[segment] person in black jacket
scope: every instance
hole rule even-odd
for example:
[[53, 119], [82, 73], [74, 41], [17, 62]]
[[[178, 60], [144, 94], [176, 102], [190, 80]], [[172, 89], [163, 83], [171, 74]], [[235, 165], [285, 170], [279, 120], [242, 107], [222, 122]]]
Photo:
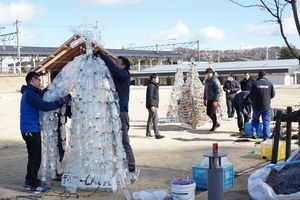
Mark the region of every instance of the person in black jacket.
[[237, 120], [239, 131], [241, 136], [243, 136], [244, 132], [244, 130], [243, 126], [245, 122], [249, 122], [249, 121], [251, 118], [251, 108], [250, 110], [251, 104], [249, 100], [249, 91], [242, 91], [238, 93], [234, 96], [233, 103], [235, 109], [237, 113]]
[[160, 135], [158, 125], [158, 115], [157, 111], [159, 104], [159, 95], [158, 90], [159, 76], [158, 78], [157, 74], [151, 74], [147, 89], [146, 96], [146, 107], [148, 110], [148, 118], [146, 132], [146, 137], [152, 137], [151, 132], [151, 126], [153, 123], [154, 135], [155, 133], [155, 138], [158, 139], [164, 138], [164, 136]]
[[254, 82], [253, 78], [252, 80], [249, 72], [245, 72], [244, 74], [244, 78], [245, 79], [241, 80], [240, 84], [241, 86], [241, 90], [243, 91], [247, 90], [245, 91], [250, 91]]
[[267, 73], [264, 71], [260, 71], [258, 74], [258, 78], [253, 84], [250, 93], [250, 100], [252, 101], [253, 111], [252, 119], [253, 131], [253, 138], [256, 138], [256, 130], [258, 129], [259, 121], [260, 116], [262, 116], [263, 126], [263, 131], [262, 129], [263, 136], [263, 140], [267, 140], [270, 136], [270, 127], [271, 113], [270, 109], [271, 99], [275, 97], [275, 92], [273, 84], [269, 81], [267, 79]]
[[220, 125], [217, 121], [217, 109], [220, 103], [220, 99], [222, 95], [222, 90], [221, 85], [216, 72], [211, 68], [207, 68], [206, 71], [206, 75], [204, 92], [203, 99], [203, 103], [207, 108], [207, 114], [211, 119], [213, 123], [213, 124], [212, 128], [208, 131], [214, 132]]
[[236, 94], [240, 89], [240, 85], [238, 81], [234, 80], [234, 78], [232, 74], [229, 74], [229, 75], [226, 82], [224, 83], [223, 90], [225, 91], [226, 95], [226, 99], [227, 111], [228, 117], [229, 119], [233, 119], [235, 111], [235, 109], [233, 105], [233, 99]]
[[120, 113], [122, 136], [122, 141], [128, 163], [129, 177], [132, 184], [136, 182], [140, 172], [140, 169], [136, 168], [135, 159], [132, 148], [130, 144], [129, 135], [128, 137], [129, 123], [128, 108], [130, 88], [130, 72], [129, 74], [130, 67], [130, 63], [128, 59], [120, 55], [114, 63], [106, 54], [99, 50], [94, 54], [100, 57], [108, 68], [111, 74], [119, 97]]
[[[71, 118], [72, 113], [71, 110], [71, 106], [69, 102], [66, 106], [66, 109], [64, 115], [62, 116], [61, 110], [60, 108], [56, 114], [58, 118], [58, 124], [57, 131], [58, 135], [57, 136], [58, 138], [57, 145], [59, 157], [59, 162], [61, 163], [63, 159], [65, 151], [64, 150], [63, 146], [63, 142], [65, 142], [66, 138], [62, 138], [61, 131], [61, 127], [67, 123], [67, 117], [70, 118]], [[50, 77], [52, 83], [55, 78], [60, 72], [61, 71], [52, 71]], [[57, 175], [55, 180], [57, 181], [61, 181], [62, 173], [59, 173], [57, 169]], [[71, 99], [73, 99], [72, 98], [71, 94], [66, 95]]]

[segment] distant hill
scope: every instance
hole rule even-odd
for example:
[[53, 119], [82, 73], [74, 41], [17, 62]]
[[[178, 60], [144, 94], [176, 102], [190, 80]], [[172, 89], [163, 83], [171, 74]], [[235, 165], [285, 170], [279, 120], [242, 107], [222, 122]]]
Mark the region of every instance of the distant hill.
[[[281, 48], [282, 47], [268, 47], [268, 49], [266, 48], [260, 48], [244, 49], [236, 50], [238, 49], [228, 50], [212, 50], [208, 51], [204, 50], [200, 50], [200, 60], [202, 61], [223, 62], [228, 62], [246, 60], [266, 60], [267, 56], [267, 49], [268, 51], [268, 58], [269, 60], [274, 59], [278, 59]], [[198, 59], [197, 51], [195, 50], [180, 48], [174, 50], [177, 51], [182, 52], [185, 56], [184, 62], [185, 61], [189, 61], [191, 57], [192, 58]]]

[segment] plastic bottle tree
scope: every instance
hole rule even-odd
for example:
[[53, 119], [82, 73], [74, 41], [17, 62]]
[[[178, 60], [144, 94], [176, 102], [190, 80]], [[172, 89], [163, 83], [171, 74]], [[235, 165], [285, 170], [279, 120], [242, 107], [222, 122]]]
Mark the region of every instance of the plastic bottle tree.
[[194, 129], [198, 126], [204, 125], [207, 119], [205, 106], [203, 104], [203, 97], [204, 87], [200, 79], [197, 71], [194, 62], [191, 62], [190, 67], [189, 73], [187, 74], [187, 78], [185, 83], [182, 88], [182, 97], [178, 108], [179, 118], [180, 123], [182, 123]]
[[168, 122], [172, 122], [176, 123], [179, 122], [178, 113], [178, 106], [180, 102], [182, 95], [182, 87], [184, 83], [183, 79], [183, 75], [179, 66], [176, 71], [174, 85], [172, 89], [169, 106], [168, 107], [168, 111], [166, 117], [166, 121]]
[[[66, 187], [70, 192], [74, 192], [78, 188], [108, 188], [115, 192], [117, 188], [117, 180], [119, 180], [124, 192], [129, 193], [126, 189], [126, 173], [125, 165], [126, 157], [122, 143], [121, 122], [119, 116], [119, 108], [118, 97], [113, 80], [109, 71], [102, 60], [93, 56], [91, 44], [91, 38], [92, 34], [89, 30], [81, 33], [81, 38], [74, 42], [73, 46], [84, 41], [86, 44], [86, 54], [75, 57], [73, 61], [69, 62], [57, 76], [49, 87], [43, 98], [47, 101], [52, 101], [68, 94], [72, 91], [73, 97], [71, 105], [72, 107], [72, 122], [70, 138], [66, 146], [66, 150], [63, 162], [63, 172], [62, 185]], [[57, 154], [57, 118], [54, 111], [43, 113], [43, 132], [42, 155], [41, 177], [43, 181], [48, 181], [56, 176]], [[66, 130], [62, 130], [63, 136]]]

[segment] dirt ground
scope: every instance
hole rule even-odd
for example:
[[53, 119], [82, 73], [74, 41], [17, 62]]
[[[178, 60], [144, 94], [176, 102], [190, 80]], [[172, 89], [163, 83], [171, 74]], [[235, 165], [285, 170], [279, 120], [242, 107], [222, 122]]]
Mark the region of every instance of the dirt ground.
[[[224, 194], [225, 199], [236, 200], [241, 199], [245, 200], [250, 199], [247, 190], [247, 179], [254, 169], [258, 168], [266, 162], [256, 154], [250, 152], [259, 148], [255, 144], [256, 139], [248, 142], [236, 142], [237, 138], [231, 135], [238, 132], [236, 121], [230, 121], [226, 120], [226, 113], [220, 129], [213, 134], [207, 131], [211, 125], [209, 124], [196, 130], [189, 130], [181, 127], [176, 124], [165, 123], [165, 119], [171, 91], [171, 87], [164, 86], [160, 88], [159, 126], [161, 134], [167, 137], [161, 140], [145, 138], [145, 132], [147, 116], [147, 111], [145, 108], [145, 98], [146, 88], [135, 86], [131, 88], [129, 113], [130, 117], [130, 138], [136, 159], [137, 166], [141, 169], [140, 177], [137, 183], [129, 186], [130, 192], [158, 188], [170, 190], [170, 182], [175, 177], [186, 177], [191, 176], [191, 169], [193, 164], [200, 163], [203, 158], [203, 153], [209, 150], [214, 142], [218, 142], [220, 151], [226, 152], [230, 161], [234, 164], [234, 168], [236, 175], [234, 188], [226, 191]], [[56, 182], [49, 193], [42, 195], [35, 195], [30, 193], [23, 189], [27, 158], [26, 148], [19, 131], [19, 105], [21, 95], [17, 91], [24, 82], [24, 78], [4, 78], [0, 77], [0, 199], [66, 199], [65, 194], [60, 194], [64, 189]], [[276, 96], [272, 103], [272, 107], [284, 108], [287, 106], [300, 107], [300, 86], [290, 86], [288, 87], [276, 87]], [[119, 189], [115, 195], [109, 192], [78, 191], [79, 198], [116, 200], [117, 199], [125, 199]], [[207, 191], [196, 190], [196, 199], [207, 199]], [[70, 196], [69, 199], [76, 199], [76, 196]], [[295, 144], [292, 148], [296, 148]]]

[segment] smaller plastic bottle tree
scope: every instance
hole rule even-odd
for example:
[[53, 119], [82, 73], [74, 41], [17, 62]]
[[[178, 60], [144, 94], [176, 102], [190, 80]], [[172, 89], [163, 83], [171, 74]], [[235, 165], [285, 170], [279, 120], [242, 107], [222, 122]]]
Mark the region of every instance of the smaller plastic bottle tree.
[[203, 104], [203, 97], [204, 87], [200, 79], [197, 71], [194, 62], [191, 62], [190, 66], [191, 66], [185, 83], [182, 88], [182, 97], [178, 108], [179, 118], [179, 122], [189, 126], [194, 129], [198, 126], [204, 125], [204, 124], [207, 120], [206, 109], [204, 105]]
[[168, 108], [168, 111], [166, 117], [166, 121], [168, 122], [172, 122], [174, 123], [179, 122], [178, 113], [178, 108], [182, 95], [182, 87], [184, 83], [183, 79], [183, 75], [179, 66], [176, 71], [174, 85], [172, 89], [170, 101]]

